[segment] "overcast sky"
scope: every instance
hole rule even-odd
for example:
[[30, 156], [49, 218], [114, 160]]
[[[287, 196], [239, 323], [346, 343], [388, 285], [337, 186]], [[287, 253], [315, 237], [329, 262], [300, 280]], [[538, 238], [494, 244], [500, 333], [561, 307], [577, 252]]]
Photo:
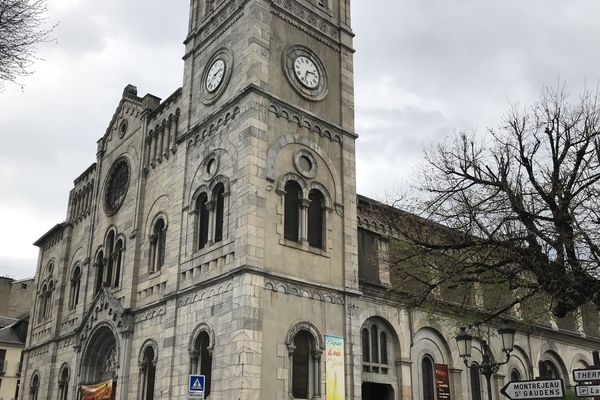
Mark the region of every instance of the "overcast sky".
[[[361, 194], [381, 198], [408, 189], [413, 170], [421, 161], [424, 148], [454, 132], [462, 130], [477, 131], [496, 126], [510, 102], [529, 103], [536, 99], [542, 86], [563, 82], [577, 95], [585, 86], [595, 89], [600, 79], [600, 23], [600, 1], [593, 0], [353, 0], [353, 27], [356, 34], [355, 76], [356, 86], [357, 151], [358, 189]], [[54, 34], [58, 42], [42, 46], [38, 55], [45, 60], [34, 64], [35, 75], [20, 80], [24, 88], [8, 84], [0, 95], [0, 217], [0, 274], [19, 278], [34, 275], [38, 248], [30, 245], [51, 227], [65, 219], [68, 194], [76, 177], [95, 160], [96, 142], [104, 133], [126, 84], [136, 84], [141, 95], [150, 92], [164, 99], [182, 84], [183, 40], [187, 26], [188, 0], [48, 0], [51, 21], [61, 21]]]

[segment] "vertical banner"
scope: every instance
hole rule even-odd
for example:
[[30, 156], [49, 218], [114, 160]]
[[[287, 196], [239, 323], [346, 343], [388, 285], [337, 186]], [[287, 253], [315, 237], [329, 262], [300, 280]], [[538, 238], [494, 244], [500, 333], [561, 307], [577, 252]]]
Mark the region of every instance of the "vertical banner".
[[443, 364], [435, 364], [435, 373], [437, 396], [437, 400], [451, 400], [451, 397], [449, 385], [449, 370], [447, 365]]
[[97, 384], [91, 385], [82, 385], [80, 386], [82, 396], [81, 400], [112, 400], [113, 396], [113, 381], [111, 380]]
[[344, 348], [344, 339], [341, 337], [325, 335], [326, 353], [326, 400], [345, 400], [345, 381]]

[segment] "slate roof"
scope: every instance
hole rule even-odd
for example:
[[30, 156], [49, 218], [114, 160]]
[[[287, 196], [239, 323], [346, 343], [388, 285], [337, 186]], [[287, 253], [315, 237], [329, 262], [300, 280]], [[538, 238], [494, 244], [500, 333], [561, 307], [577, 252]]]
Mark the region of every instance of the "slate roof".
[[0, 329], [0, 343], [8, 344], [12, 344], [23, 345], [26, 344], [20, 340], [17, 331], [12, 327], [17, 324], [15, 323], [11, 325]]
[[18, 321], [18, 319], [2, 316], [0, 316], [0, 328], [3, 328], [13, 324]]

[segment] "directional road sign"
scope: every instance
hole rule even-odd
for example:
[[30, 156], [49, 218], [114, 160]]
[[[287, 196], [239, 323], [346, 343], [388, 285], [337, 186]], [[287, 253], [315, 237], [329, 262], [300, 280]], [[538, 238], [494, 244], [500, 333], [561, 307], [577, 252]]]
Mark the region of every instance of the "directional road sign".
[[190, 394], [195, 393], [200, 393], [204, 394], [205, 388], [205, 376], [203, 375], [190, 375], [189, 378], [189, 385], [188, 389]]
[[575, 386], [576, 392], [576, 396], [581, 397], [592, 396], [596, 396], [600, 395], [600, 385], [577, 385], [579, 386]]
[[563, 398], [564, 394], [564, 384], [562, 379], [553, 379], [549, 380], [517, 381], [511, 381], [502, 388], [501, 393], [506, 397], [510, 399], [538, 399], [542, 398], [546, 399]]
[[573, 370], [573, 377], [574, 381], [579, 382], [592, 381], [596, 380], [600, 380], [600, 368], [596, 367], [584, 369], [577, 369]]

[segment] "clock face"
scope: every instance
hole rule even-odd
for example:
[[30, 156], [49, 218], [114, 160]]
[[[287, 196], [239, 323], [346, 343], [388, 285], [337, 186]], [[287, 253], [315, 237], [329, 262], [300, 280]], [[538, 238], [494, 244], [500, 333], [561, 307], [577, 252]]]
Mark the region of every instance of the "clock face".
[[209, 93], [213, 93], [219, 86], [222, 82], [225, 75], [226, 63], [221, 59], [216, 59], [210, 67], [208, 74], [206, 78], [206, 88]]
[[317, 68], [314, 62], [310, 58], [301, 55], [296, 58], [294, 62], [294, 72], [299, 82], [305, 86], [310, 89], [315, 89], [319, 84], [320, 80], [320, 76]]

